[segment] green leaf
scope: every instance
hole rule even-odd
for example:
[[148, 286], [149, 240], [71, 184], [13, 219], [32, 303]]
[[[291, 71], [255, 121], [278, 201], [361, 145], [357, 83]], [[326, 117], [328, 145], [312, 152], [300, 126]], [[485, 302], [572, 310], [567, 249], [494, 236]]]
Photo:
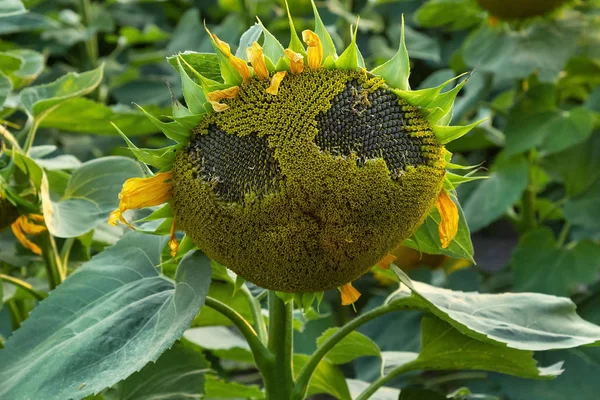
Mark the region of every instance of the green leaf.
[[46, 128], [56, 128], [66, 132], [86, 133], [111, 136], [115, 136], [115, 130], [111, 124], [111, 122], [115, 124], [125, 131], [129, 136], [142, 135], [158, 132], [158, 127], [142, 113], [130, 107], [122, 105], [110, 106], [105, 105], [86, 98], [72, 98], [61, 103], [47, 113], [45, 118], [41, 121], [40, 126]]
[[[182, 53], [168, 57], [167, 60], [172, 67], [178, 72], [179, 72], [178, 58], [180, 57], [195, 70], [202, 75], [209, 79], [221, 82], [222, 80], [219, 65], [219, 61], [217, 55], [213, 53], [202, 53], [190, 51], [186, 51]], [[184, 64], [184, 68], [188, 74], [193, 74], [191, 70]]]
[[[358, 332], [351, 332], [351, 333], [338, 342], [326, 355], [326, 359], [333, 364], [345, 364], [359, 357], [366, 356], [379, 356], [380, 352], [379, 347], [370, 339], [366, 336]], [[317, 340], [317, 346], [321, 346], [325, 341], [339, 330], [339, 328], [328, 328]]]
[[[384, 353], [384, 371], [389, 371], [398, 366], [406, 370], [422, 370], [426, 371], [447, 370], [477, 370], [490, 371], [533, 379], [548, 379], [560, 375], [562, 363], [558, 363], [548, 368], [538, 368], [537, 363], [531, 351], [513, 349], [476, 340], [464, 335], [449, 324], [431, 315], [425, 315], [421, 322], [421, 349], [416, 359], [408, 361], [407, 357], [391, 357], [395, 362], [389, 366], [386, 359], [395, 354], [388, 352]], [[400, 359], [401, 363], [396, 362]]]
[[71, 72], [51, 83], [27, 88], [21, 91], [20, 96], [20, 101], [27, 113], [37, 119], [41, 117], [54, 107], [69, 99], [82, 96], [92, 91], [102, 82], [104, 65], [101, 66], [93, 70], [79, 74]]
[[50, 18], [40, 14], [29, 12], [27, 13], [9, 16], [0, 16], [0, 35], [5, 35], [23, 32], [38, 31], [43, 31], [51, 29], [56, 29], [60, 27], [59, 23]]
[[99, 224], [107, 221], [110, 212], [119, 207], [118, 195], [125, 180], [134, 177], [143, 177], [143, 171], [139, 163], [129, 158], [112, 156], [101, 158], [86, 162], [71, 175], [64, 194], [58, 198], [51, 194], [52, 188], [48, 186], [47, 180], [42, 185], [42, 199], [46, 224], [50, 233], [58, 237], [77, 237], [95, 228]]
[[465, 258], [473, 261], [473, 256], [474, 252], [469, 229], [464, 213], [458, 201], [454, 200], [459, 212], [459, 224], [458, 231], [455, 237], [447, 248], [442, 248], [439, 236], [438, 229], [441, 218], [438, 211], [435, 207], [425, 221], [413, 235], [402, 243], [403, 245], [420, 251], [429, 254], [443, 254], [457, 258]]
[[143, 31], [142, 31], [134, 27], [128, 26], [122, 27], [119, 32], [119, 35], [125, 42], [128, 46], [140, 44], [152, 43], [167, 40], [170, 35], [162, 30], [154, 24], [145, 25]]
[[578, 196], [571, 199], [565, 204], [564, 213], [566, 218], [571, 224], [594, 230], [600, 229], [600, 179], [598, 179], [589, 189]]
[[187, 144], [191, 132], [187, 129], [176, 122], [172, 122], [168, 123], [161, 121], [145, 110], [145, 109], [138, 105], [138, 107], [154, 125], [158, 128], [164, 133], [166, 137], [178, 143], [186, 142]]
[[471, 33], [463, 45], [462, 54], [467, 66], [496, 74], [497, 76], [508, 79], [518, 79], [525, 78], [535, 72], [541, 81], [546, 82], [553, 81], [564, 67], [566, 63], [577, 48], [576, 44], [581, 28], [584, 24], [573, 23], [573, 19], [555, 20], [540, 19], [521, 29], [512, 29], [503, 24], [494, 27], [487, 24], [481, 24], [479, 28]]
[[284, 48], [274, 35], [262, 24], [262, 21], [259, 21], [263, 34], [264, 38], [263, 45], [263, 49], [264, 53], [273, 63], [277, 63], [280, 58], [284, 56]]
[[521, 291], [532, 291], [563, 296], [569, 296], [581, 285], [586, 285], [595, 282], [600, 268], [600, 245], [590, 241], [581, 241], [567, 248], [558, 248], [553, 232], [548, 228], [540, 228], [540, 229], [526, 233], [521, 239], [513, 255], [512, 264], [514, 271], [514, 281], [515, 289]]
[[[309, 396], [320, 393], [326, 393], [331, 395], [340, 400], [351, 400], [349, 390], [343, 374], [339, 368], [323, 359], [318, 365], [313, 374], [310, 380], [307, 394]], [[310, 356], [303, 354], [294, 354], [293, 360], [294, 376], [296, 377], [302, 368], [308, 361]]]
[[201, 114], [206, 112], [204, 105], [207, 101], [206, 96], [202, 87], [194, 82], [188, 75], [184, 69], [180, 61], [178, 59], [179, 65], [179, 73], [180, 71], [182, 89], [187, 108], [194, 114]]
[[163, 353], [155, 363], [149, 363], [140, 371], [133, 374], [118, 384], [117, 393], [117, 399], [130, 400], [147, 400], [153, 398], [195, 398], [204, 393], [205, 374], [210, 371], [209, 364], [202, 352], [191, 345], [178, 341], [172, 348]]
[[3, 74], [0, 71], [0, 109], [2, 109], [2, 107], [5, 101], [12, 89], [12, 85], [10, 80]]
[[507, 209], [519, 201], [528, 184], [528, 164], [525, 158], [521, 156], [517, 156], [509, 158], [502, 156], [498, 157], [489, 175], [488, 179], [481, 180], [466, 201], [462, 202], [467, 221], [472, 233], [485, 227], [499, 218], [505, 213]]
[[27, 11], [21, 0], [2, 0], [0, 3], [0, 17], [5, 17], [17, 15], [22, 14], [27, 12]]
[[600, 345], [600, 327], [584, 320], [575, 313], [576, 305], [569, 299], [544, 294], [530, 293], [482, 294], [475, 292], [463, 292], [434, 287], [420, 282], [412, 281], [399, 268], [391, 266], [404, 285], [389, 300], [400, 307], [411, 307], [428, 311], [449, 324], [463, 334], [480, 341], [521, 350], [539, 351], [570, 348], [593, 344]]
[[7, 75], [11, 80], [14, 87], [16, 88], [20, 88], [30, 83], [37, 78], [44, 68], [44, 56], [39, 52], [27, 49], [16, 49], [7, 51], [1, 54], [16, 57], [22, 62], [18, 69]]
[[225, 399], [229, 398], [238, 399], [250, 399], [261, 400], [265, 398], [264, 392], [256, 385], [248, 386], [232, 381], [225, 381], [220, 378], [213, 375], [207, 375], [206, 377], [205, 392], [207, 397], [212, 398]]
[[323, 22], [320, 16], [317, 8], [315, 4], [314, 0], [311, 0], [314, 15], [315, 23], [315, 29], [314, 31], [319, 38], [321, 42], [323, 49], [323, 60], [325, 60], [331, 56], [334, 61], [337, 57], [335, 46], [332, 39]]
[[375, 75], [380, 76], [392, 87], [404, 91], [410, 90], [409, 80], [410, 72], [410, 61], [404, 38], [404, 18], [402, 15], [402, 24], [400, 40], [400, 45], [397, 53], [388, 61], [372, 70], [371, 73]]
[[189, 329], [185, 331], [184, 338], [194, 344], [201, 348], [209, 351], [222, 359], [254, 363], [254, 359], [252, 353], [248, 344], [244, 338], [225, 327], [219, 326], [213, 327], [202, 327]]
[[594, 114], [582, 106], [569, 111], [559, 110], [534, 113], [523, 112], [517, 109], [510, 116], [504, 132], [506, 136], [506, 151], [508, 155], [518, 154], [538, 146], [543, 153], [550, 154], [559, 152], [584, 141], [592, 134], [594, 123]]
[[251, 46], [252, 46], [253, 42], [258, 41], [262, 33], [261, 25], [256, 23], [249, 28], [241, 35], [237, 50], [236, 51], [235, 56], [242, 59], [247, 60], [246, 55], [246, 49]]
[[131, 232], [123, 237], [116, 245], [107, 249], [82, 266], [33, 310], [27, 321], [9, 338], [0, 354], [4, 362], [0, 366], [0, 398], [81, 399], [112, 385], [139, 370], [149, 362], [154, 361], [180, 337], [204, 302], [210, 282], [210, 267], [208, 258], [199, 252], [187, 255], [181, 262], [174, 282], [158, 273], [157, 269], [166, 238]]
[[173, 164], [176, 154], [177, 145], [167, 147], [158, 149], [139, 149], [116, 125], [112, 124], [115, 129], [127, 144], [128, 148], [134, 156], [134, 157], [145, 164], [156, 167], [161, 170], [170, 170]]
[[416, 11], [415, 16], [421, 26], [430, 28], [439, 27], [446, 27], [453, 30], [463, 30], [471, 27], [477, 24], [484, 19], [485, 13], [477, 6], [473, 0], [432, 0], [427, 2]]

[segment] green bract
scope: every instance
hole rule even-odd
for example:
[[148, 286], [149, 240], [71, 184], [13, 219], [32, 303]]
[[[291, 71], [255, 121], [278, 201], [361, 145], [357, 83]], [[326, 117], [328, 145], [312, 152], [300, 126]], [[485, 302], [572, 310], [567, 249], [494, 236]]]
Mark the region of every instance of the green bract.
[[[253, 74], [244, 61], [232, 55], [227, 45], [212, 37], [217, 56], [187, 52], [169, 60], [180, 71], [187, 108], [178, 103], [174, 107], [173, 122], [166, 123], [150, 117], [177, 144], [161, 150], [132, 149], [137, 158], [164, 171], [172, 170], [173, 195], [170, 204], [175, 221], [202, 251], [244, 278], [269, 289], [287, 292], [312, 292], [335, 288], [358, 278], [396, 246], [414, 233], [432, 211], [442, 187], [453, 188], [445, 173], [447, 153], [442, 145], [463, 135], [476, 125], [449, 128], [454, 100], [466, 79], [449, 91], [441, 93], [449, 81], [435, 88], [411, 91], [408, 83], [409, 63], [403, 32], [399, 52], [388, 62], [369, 72], [354, 39], [339, 57], [315, 7], [316, 27], [306, 51], [292, 26], [291, 42], [287, 51], [263, 25], [259, 25], [264, 38], [258, 59], [265, 63], [260, 65], [252, 58]], [[223, 81], [207, 79], [205, 69], [218, 62]]]

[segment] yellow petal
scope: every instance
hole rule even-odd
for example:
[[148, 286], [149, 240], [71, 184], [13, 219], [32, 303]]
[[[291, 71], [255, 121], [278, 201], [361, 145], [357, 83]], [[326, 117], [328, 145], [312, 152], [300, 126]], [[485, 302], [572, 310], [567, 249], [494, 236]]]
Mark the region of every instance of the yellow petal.
[[396, 260], [396, 256], [395, 256], [391, 253], [389, 253], [381, 259], [377, 264], [379, 268], [385, 269], [389, 269], [390, 265]]
[[239, 86], [234, 86], [226, 89], [213, 91], [207, 94], [207, 98], [214, 110], [214, 111], [219, 112], [229, 109], [229, 105], [220, 103], [221, 99], [229, 99], [237, 97], [239, 90]]
[[34, 223], [37, 222], [43, 222], [43, 216], [35, 214], [29, 215], [31, 216], [23, 215], [19, 216], [11, 226], [11, 230], [15, 236], [24, 247], [30, 250], [34, 253], [40, 255], [42, 254], [41, 248], [28, 239], [26, 235], [37, 235], [47, 230], [47, 227]]
[[322, 62], [323, 52], [323, 48], [320, 39], [317, 34], [310, 30], [304, 30], [302, 33], [303, 41], [307, 44], [308, 48], [308, 64], [311, 69], [316, 69], [320, 67]]
[[353, 287], [351, 283], [347, 283], [340, 288], [342, 305], [350, 305], [357, 301], [361, 294]]
[[269, 72], [265, 61], [262, 47], [255, 41], [252, 45], [246, 49], [247, 58], [251, 64], [253, 68], [255, 73], [259, 78], [264, 80], [269, 78]]
[[222, 52], [228, 57], [232, 55], [230, 48], [230, 46], [225, 42], [219, 39], [217, 35], [216, 34], [212, 34], [213, 37], [217, 45]]
[[133, 228], [123, 217], [123, 213], [128, 210], [160, 205], [168, 201], [172, 195], [172, 171], [157, 174], [151, 177], [145, 178], [132, 178], [127, 180], [124, 184], [119, 196], [120, 202], [119, 209], [114, 211], [110, 214], [108, 222], [114, 226], [119, 221]]
[[272, 77], [270, 86], [266, 90], [266, 92], [272, 95], [277, 95], [281, 82], [287, 74], [286, 70], [281, 72], [278, 72]]
[[290, 49], [285, 49], [285, 52], [284, 50], [286, 56], [290, 62], [290, 70], [292, 74], [298, 74], [304, 71], [304, 62], [303, 60], [305, 58], [300, 54], [295, 52]]
[[176, 220], [174, 217], [173, 220], [170, 231], [170, 237], [169, 244], [168, 242], [171, 251], [170, 253], [172, 257], [175, 257], [179, 248], [179, 244], [175, 235], [176, 227]]
[[244, 82], [250, 79], [251, 77], [251, 73], [248, 64], [243, 60], [233, 55], [229, 55], [229, 61], [232, 65], [238, 72], [241, 76]]
[[458, 226], [459, 218], [457, 206], [452, 200], [446, 191], [442, 189], [439, 194], [436, 204], [436, 207], [440, 213], [441, 219], [438, 230], [439, 235], [442, 246], [442, 248], [447, 248], [455, 236], [458, 230]]

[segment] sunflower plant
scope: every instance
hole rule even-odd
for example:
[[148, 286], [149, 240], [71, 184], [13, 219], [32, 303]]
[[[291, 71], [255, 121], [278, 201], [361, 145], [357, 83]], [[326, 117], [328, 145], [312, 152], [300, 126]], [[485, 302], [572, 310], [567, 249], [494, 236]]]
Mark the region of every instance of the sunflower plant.
[[[538, 293], [481, 294], [440, 288], [408, 277], [407, 251], [459, 258], [468, 264], [474, 258], [470, 232], [456, 192], [460, 185], [485, 179], [477, 166], [461, 166], [446, 146], [468, 134], [486, 119], [452, 125], [455, 100], [472, 75], [459, 75], [430, 88], [412, 89], [409, 84], [411, 68], [402, 17], [399, 50], [388, 60], [369, 70], [358, 45], [358, 20], [350, 29], [348, 45], [339, 52], [313, 1], [313, 25], [298, 33], [288, 9], [289, 41], [285, 46], [260, 20], [244, 32], [236, 48], [205, 26], [188, 35], [204, 35], [214, 52], [181, 51], [166, 58], [179, 78], [184, 104], [171, 92], [172, 106], [162, 116], [145, 106], [136, 111], [105, 107], [104, 73], [113, 74], [117, 55], [102, 61], [90, 56], [94, 70], [67, 74], [53, 82], [35, 86], [8, 76], [9, 91], [20, 89], [17, 102], [8, 102], [6, 116], [21, 112], [25, 125], [0, 127], [0, 231], [33, 260], [32, 274], [17, 268], [1, 269], [0, 280], [36, 299], [30, 317], [20, 298], [9, 303], [15, 330], [0, 349], [0, 399], [125, 399], [158, 397], [299, 400], [323, 393], [339, 399], [434, 398], [432, 392], [393, 388], [393, 381], [417, 371], [484, 371], [537, 380], [553, 379], [563, 372], [562, 361], [540, 366], [533, 353], [600, 344], [600, 328], [579, 316], [571, 299]], [[39, 127], [59, 128], [61, 113], [103, 110], [135, 159], [120, 154], [81, 162], [76, 157], [48, 157], [56, 148], [35, 144]], [[385, 351], [360, 330], [377, 318], [400, 333], [405, 327], [396, 316], [421, 312], [419, 352]], [[326, 297], [354, 317], [321, 333], [311, 355], [295, 351], [294, 340], [311, 320], [323, 319]], [[369, 272], [395, 286], [382, 304], [369, 308], [354, 308], [361, 300], [357, 282]], [[381, 363], [380, 374], [368, 382], [344, 376], [344, 365], [369, 355]], [[224, 366], [214, 359], [241, 365], [259, 373], [258, 387], [228, 380]], [[164, 134], [166, 146], [138, 147], [131, 135], [159, 130]], [[122, 34], [118, 50], [163, 33], [151, 31]], [[24, 275], [47, 277], [48, 288], [25, 281]], [[84, 41], [87, 55], [94, 55], [94, 35]], [[469, 389], [461, 389], [443, 398], [467, 398]], [[479, 4], [493, 15], [495, 2], [479, 0]], [[69, 262], [78, 257], [82, 265], [73, 271]], [[17, 4], [0, 12], [21, 13]], [[104, 243], [90, 256], [90, 243]], [[104, 132], [105, 127], [86, 127], [80, 128]], [[563, 2], [552, 2], [551, 13]], [[459, 262], [448, 269], [463, 268]]]

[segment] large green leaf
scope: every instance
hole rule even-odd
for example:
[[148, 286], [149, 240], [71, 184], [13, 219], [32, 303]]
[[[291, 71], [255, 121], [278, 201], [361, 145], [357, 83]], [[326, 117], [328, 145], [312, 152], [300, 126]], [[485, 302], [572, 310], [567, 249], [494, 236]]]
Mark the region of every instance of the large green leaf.
[[571, 224], [594, 230], [600, 229], [600, 179], [597, 179], [595, 183], [587, 190], [579, 195], [571, 199], [565, 204], [564, 211], [566, 218]]
[[40, 14], [28, 12], [30, 13], [20, 14], [9, 16], [0, 16], [0, 35], [12, 34], [21, 32], [38, 31], [53, 29], [60, 27], [59, 23], [50, 18]]
[[582, 241], [566, 248], [560, 248], [557, 244], [553, 232], [548, 228], [543, 228], [529, 232], [523, 236], [513, 256], [512, 263], [514, 270], [514, 284], [516, 290], [525, 291], [532, 291], [563, 296], [571, 295], [581, 285], [590, 284], [596, 281], [600, 268], [600, 245], [590, 241]]
[[421, 328], [422, 344], [420, 352], [416, 358], [406, 356], [412, 353], [385, 352], [383, 356], [384, 364], [383, 369], [385, 374], [400, 366], [404, 370], [476, 370], [493, 371], [526, 378], [543, 379], [553, 378], [561, 373], [562, 362], [547, 368], [538, 368], [537, 363], [531, 351], [513, 349], [499, 345], [482, 342], [464, 335], [449, 324], [431, 315], [427, 315], [422, 319]]
[[19, 88], [29, 83], [38, 77], [44, 68], [44, 55], [36, 51], [28, 49], [15, 49], [1, 53], [5, 56], [13, 56], [21, 61], [19, 68], [11, 73], [8, 73], [8, 76], [11, 80], [14, 87]]
[[459, 212], [459, 224], [458, 231], [455, 237], [447, 248], [442, 248], [439, 233], [440, 213], [435, 207], [425, 221], [413, 235], [402, 243], [403, 245], [420, 251], [429, 254], [444, 254], [453, 257], [473, 260], [474, 251], [470, 233], [462, 208], [458, 202], [455, 202]]
[[135, 177], [140, 177], [144, 175], [141, 165], [131, 158], [113, 156], [96, 159], [85, 163], [72, 174], [63, 195], [59, 197], [52, 194], [53, 188], [46, 183], [42, 185], [44, 212], [47, 227], [54, 236], [61, 237], [77, 237], [93, 229], [99, 224], [106, 221], [111, 211], [117, 208], [119, 203], [118, 195], [125, 180]]
[[215, 326], [213, 327], [201, 327], [189, 329], [184, 333], [184, 338], [194, 344], [203, 349], [210, 351], [218, 357], [223, 359], [253, 363], [254, 361], [252, 353], [248, 344], [244, 338], [225, 327], [221, 326]]
[[505, 148], [508, 155], [521, 153], [537, 146], [545, 154], [550, 154], [562, 151], [586, 140], [592, 133], [594, 122], [594, 114], [582, 106], [569, 111], [561, 110], [548, 111], [539, 113], [528, 113], [517, 109], [510, 115], [508, 123], [504, 131], [506, 138]]
[[[359, 332], [351, 332], [351, 333], [338, 342], [326, 355], [327, 360], [334, 364], [345, 364], [359, 357], [366, 356], [379, 356], [380, 352], [379, 347], [369, 338]], [[328, 328], [317, 340], [317, 345], [319, 346], [340, 329], [338, 328]]]
[[547, 82], [555, 79], [575, 50], [580, 28], [578, 24], [568, 20], [553, 21], [544, 19], [534, 22], [519, 30], [510, 28], [503, 24], [492, 26], [488, 24], [481, 24], [479, 28], [470, 34], [463, 46], [463, 56], [466, 64], [470, 67], [493, 73], [501, 77], [513, 79], [525, 78], [535, 71], [541, 81]]
[[75, 73], [71, 72], [51, 83], [42, 85], [29, 87], [20, 92], [20, 100], [27, 113], [36, 118], [44, 117], [50, 109], [69, 99], [82, 96], [92, 91], [101, 83], [103, 76], [103, 64], [101, 66], [93, 70], [82, 73]]
[[422, 7], [418, 9], [415, 15], [418, 22], [424, 27], [446, 27], [456, 30], [460, 30], [468, 28], [483, 20], [484, 14], [481, 9], [477, 6], [473, 0], [432, 0], [425, 3]]
[[[340, 400], [351, 400], [349, 390], [343, 374], [339, 368], [326, 360], [322, 360], [318, 365], [313, 374], [309, 383], [308, 392], [308, 396], [319, 393], [326, 393], [331, 395]], [[308, 361], [310, 356], [302, 354], [295, 354], [293, 358], [293, 364], [295, 377], [299, 373], [302, 368]]]
[[404, 285], [390, 300], [400, 307], [408, 306], [428, 311], [450, 324], [463, 334], [478, 340], [494, 344], [504, 345], [514, 349], [537, 351], [572, 348], [585, 345], [600, 345], [600, 327], [584, 320], [575, 312], [576, 306], [570, 299], [535, 293], [482, 294], [475, 292], [463, 292], [434, 287], [420, 282], [412, 281], [397, 267], [391, 266]]
[[184, 342], [177, 342], [172, 348], [163, 353], [155, 363], [149, 363], [140, 371], [133, 374], [117, 385], [117, 400], [144, 400], [161, 398], [168, 399], [198, 398], [204, 391], [204, 374], [210, 371], [210, 366], [201, 351], [193, 346]]
[[136, 109], [124, 105], [110, 106], [105, 105], [86, 98], [75, 98], [65, 101], [52, 110], [42, 121], [40, 127], [55, 128], [69, 132], [99, 134], [104, 135], [117, 136], [118, 134], [111, 122], [115, 124], [129, 136], [149, 134], [158, 132], [159, 130], [143, 113]]
[[507, 158], [502, 156], [497, 158], [488, 179], [482, 180], [478, 182], [476, 187], [465, 202], [463, 202], [463, 207], [469, 227], [473, 233], [488, 225], [502, 216], [508, 208], [515, 204], [521, 197], [527, 186], [528, 182], [528, 164], [524, 157], [518, 156]]
[[188, 254], [182, 261], [177, 271], [175, 282], [159, 274], [157, 269], [166, 238], [132, 232], [123, 237], [116, 245], [107, 249], [82, 266], [33, 310], [27, 321], [9, 338], [0, 354], [0, 398], [13, 399], [42, 398], [47, 400], [80, 399], [113, 385], [137, 371], [149, 362], [154, 361], [182, 335], [204, 302], [210, 282], [210, 264], [208, 258], [199, 252]]
[[25, 13], [27, 11], [21, 0], [0, 0], [0, 17], [4, 17], [16, 15]]

